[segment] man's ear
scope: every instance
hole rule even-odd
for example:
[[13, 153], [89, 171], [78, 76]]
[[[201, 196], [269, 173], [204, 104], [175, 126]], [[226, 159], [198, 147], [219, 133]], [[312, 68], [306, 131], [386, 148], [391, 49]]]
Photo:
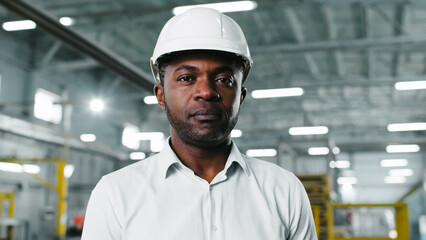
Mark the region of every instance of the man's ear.
[[242, 86], [241, 93], [240, 106], [242, 104], [246, 96], [247, 92], [247, 88], [243, 87]]
[[159, 106], [164, 110], [165, 110], [165, 106], [164, 93], [164, 86], [161, 84], [155, 84], [154, 89], [154, 93], [157, 99]]

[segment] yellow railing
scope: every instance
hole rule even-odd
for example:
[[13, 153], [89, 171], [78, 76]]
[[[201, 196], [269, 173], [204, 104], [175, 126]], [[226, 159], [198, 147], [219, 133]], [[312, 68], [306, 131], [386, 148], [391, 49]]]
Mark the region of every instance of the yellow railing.
[[[4, 200], [8, 200], [9, 202], [8, 216], [9, 218], [13, 218], [14, 216], [14, 192], [6, 193], [1, 193], [0, 191], [0, 218], [2, 218], [2, 210], [3, 204], [2, 204]], [[12, 240], [13, 228], [12, 226], [7, 226], [7, 234], [5, 239], [8, 240]], [[0, 237], [1, 235], [1, 225], [0, 227]]]
[[[409, 236], [409, 225], [407, 205], [403, 203], [397, 203], [395, 204], [330, 204], [328, 208], [328, 240], [388, 240], [392, 239], [397, 240], [406, 240], [410, 239]], [[357, 208], [359, 207], [365, 207], [369, 208], [382, 207], [391, 207], [395, 209], [396, 235], [394, 238], [386, 237], [379, 238], [375, 237], [349, 237], [351, 238], [345, 237], [334, 237], [334, 217], [333, 213], [335, 208]]]
[[48, 159], [0, 159], [0, 161], [5, 162], [21, 164], [36, 162], [43, 162], [52, 163], [56, 165], [56, 180], [54, 184], [36, 174], [30, 174], [33, 178], [58, 194], [57, 216], [56, 219], [57, 229], [56, 233], [61, 240], [65, 239], [66, 229], [66, 221], [67, 201], [66, 203], [67, 195], [67, 180], [64, 175], [64, 170], [67, 162], [61, 159], [53, 158]]

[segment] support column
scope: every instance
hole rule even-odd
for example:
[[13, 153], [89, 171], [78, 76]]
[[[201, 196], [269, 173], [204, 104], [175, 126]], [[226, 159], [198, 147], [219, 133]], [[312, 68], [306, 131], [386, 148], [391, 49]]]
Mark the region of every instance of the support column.
[[66, 165], [66, 161], [60, 160], [59, 160], [56, 165], [57, 165], [57, 184], [56, 189], [58, 193], [58, 198], [57, 221], [57, 234], [61, 240], [65, 239], [66, 230], [67, 212], [67, 180], [64, 175], [64, 170]]

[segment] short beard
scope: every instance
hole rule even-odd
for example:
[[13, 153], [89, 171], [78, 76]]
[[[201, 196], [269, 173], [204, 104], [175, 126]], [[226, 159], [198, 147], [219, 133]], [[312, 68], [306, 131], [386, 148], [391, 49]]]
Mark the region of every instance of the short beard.
[[166, 100], [165, 103], [165, 108], [168, 120], [170, 124], [176, 132], [177, 134], [183, 141], [192, 145], [200, 145], [208, 147], [208, 146], [213, 147], [218, 145], [222, 143], [227, 140], [232, 130], [235, 126], [238, 120], [238, 112], [236, 117], [232, 119], [223, 126], [217, 131], [212, 134], [207, 135], [203, 133], [200, 129], [196, 129], [191, 125], [187, 122], [183, 122], [178, 119], [171, 113], [169, 109]]

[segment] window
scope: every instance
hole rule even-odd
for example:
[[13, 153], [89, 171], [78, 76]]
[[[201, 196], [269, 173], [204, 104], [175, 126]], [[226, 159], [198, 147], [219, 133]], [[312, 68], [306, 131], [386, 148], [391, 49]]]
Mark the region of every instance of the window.
[[60, 103], [60, 97], [57, 95], [43, 89], [39, 88], [36, 91], [35, 96], [34, 111], [34, 115], [36, 118], [51, 122], [58, 124], [61, 122], [62, 116], [62, 106]]

